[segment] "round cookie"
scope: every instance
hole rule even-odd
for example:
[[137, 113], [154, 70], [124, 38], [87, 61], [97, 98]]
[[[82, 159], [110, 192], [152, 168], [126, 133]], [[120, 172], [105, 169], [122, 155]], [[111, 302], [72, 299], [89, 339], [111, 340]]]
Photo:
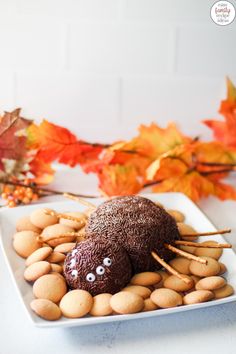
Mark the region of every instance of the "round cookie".
[[180, 223], [184, 222], [185, 218], [184, 214], [181, 212], [177, 210], [167, 209], [166, 211], [174, 218], [176, 222], [182, 222]]
[[190, 274], [189, 266], [191, 261], [190, 260], [183, 257], [177, 257], [175, 258], [169, 262], [169, 265], [179, 272], [179, 273], [186, 274], [186, 275]]
[[195, 275], [202, 277], [206, 277], [213, 276], [218, 274], [220, 270], [220, 266], [218, 262], [215, 259], [208, 257], [203, 256], [202, 259], [206, 259], [207, 260], [207, 264], [203, 264], [193, 260], [190, 263], [189, 269], [192, 274]]
[[177, 306], [182, 305], [182, 296], [172, 289], [161, 288], [153, 291], [150, 298], [158, 307], [163, 308], [168, 308]]
[[22, 231], [32, 231], [37, 233], [41, 233], [41, 229], [36, 226], [30, 222], [30, 216], [24, 216], [17, 220], [16, 224], [16, 228], [17, 232]]
[[19, 231], [21, 232], [17, 232], [14, 236], [13, 243], [13, 247], [17, 253], [19, 255], [24, 258], [26, 258], [30, 255], [36, 250], [41, 247], [41, 243], [37, 241], [38, 234], [33, 231]]
[[196, 250], [196, 247], [182, 245], [178, 245], [178, 248], [188, 253], [190, 253], [194, 255]]
[[219, 271], [218, 275], [221, 275], [225, 273], [226, 271], [227, 273], [227, 267], [225, 266], [226, 265], [221, 262], [219, 262], [220, 267], [220, 271]]
[[64, 281], [66, 281], [63, 275], [57, 272], [53, 271], [51, 271], [50, 274], [53, 274], [59, 277]]
[[184, 304], [186, 305], [199, 303], [208, 301], [213, 299], [214, 297], [214, 293], [208, 290], [197, 290], [192, 292], [191, 292], [184, 296], [183, 301]]
[[191, 275], [192, 280], [193, 279], [195, 285], [199, 280], [203, 279], [200, 277], [195, 275]]
[[60, 265], [55, 263], [51, 263], [51, 269], [53, 272], [62, 273], [63, 271], [63, 267]]
[[97, 294], [93, 299], [93, 305], [89, 313], [93, 316], [106, 316], [112, 314], [113, 311], [110, 305], [110, 300], [112, 296], [111, 294], [107, 293]]
[[167, 279], [170, 275], [167, 271], [163, 270], [160, 270], [156, 272], [161, 276], [161, 277], [163, 281]]
[[62, 253], [58, 252], [56, 252], [55, 251], [49, 255], [46, 260], [49, 262], [55, 263], [59, 263], [64, 261], [65, 257], [66, 256]]
[[38, 249], [28, 256], [25, 263], [26, 265], [27, 266], [28, 266], [36, 262], [45, 260], [52, 252], [53, 251], [51, 247], [45, 246], [47, 247], [42, 247]]
[[67, 290], [66, 284], [64, 280], [63, 280], [59, 277], [53, 274], [47, 274], [42, 276], [36, 280], [33, 286], [33, 293], [36, 298], [46, 299], [51, 300], [51, 301], [56, 303], [60, 301], [62, 297], [66, 294]]
[[56, 304], [49, 300], [45, 299], [33, 299], [35, 300], [31, 301], [30, 306], [31, 308], [37, 315], [46, 320], [52, 321], [57, 320], [61, 317], [61, 311], [59, 307]]
[[128, 285], [128, 286], [122, 289], [122, 291], [126, 291], [134, 293], [140, 296], [144, 299], [149, 298], [151, 294], [151, 290], [149, 288], [139, 285]]
[[[58, 238], [58, 236], [70, 233], [74, 231], [75, 230], [70, 227], [65, 225], [59, 224], [55, 224], [53, 225], [47, 226], [43, 231], [41, 235], [43, 241], [49, 244], [50, 246], [55, 247], [60, 244], [67, 242], [71, 242], [75, 240], [76, 236], [70, 236], [62, 237]], [[52, 237], [55, 237], [55, 239], [51, 239]], [[50, 239], [52, 240], [48, 241]]]
[[192, 241], [197, 239], [199, 237], [195, 236], [197, 237], [186, 237], [188, 236], [184, 237], [183, 235], [188, 234], [192, 234], [196, 233], [196, 230], [192, 227], [191, 226], [181, 222], [178, 222], [177, 224], [178, 230], [181, 236], [181, 239], [186, 240]]
[[219, 299], [230, 296], [230, 295], [234, 294], [234, 289], [231, 285], [227, 284], [221, 288], [214, 290], [213, 291], [215, 298], [215, 299]]
[[112, 308], [116, 313], [121, 314], [130, 314], [139, 312], [143, 309], [144, 305], [144, 301], [142, 297], [132, 292], [126, 291], [121, 291], [112, 296], [110, 300], [110, 304]]
[[165, 279], [167, 279], [170, 275], [170, 274], [163, 270], [160, 270], [156, 272], [161, 276], [161, 280], [156, 284], [153, 285], [153, 288], [156, 289], [163, 288], [163, 286]]
[[89, 313], [93, 305], [93, 297], [87, 291], [83, 290], [72, 290], [63, 296], [61, 300], [59, 305], [63, 315], [66, 317], [71, 318], [79, 318], [84, 316]]
[[54, 249], [55, 252], [58, 252], [66, 254], [69, 252], [75, 247], [76, 243], [74, 242], [67, 242], [65, 243], [64, 243], [57, 245]]
[[223, 277], [217, 276], [210, 276], [212, 277], [207, 277], [202, 279], [197, 282], [195, 286], [196, 290], [215, 290], [221, 288], [225, 285], [226, 285], [226, 281]]
[[[195, 254], [197, 256], [205, 256], [213, 258], [217, 260], [220, 258], [223, 252], [224, 251], [220, 248], [207, 248], [201, 247], [196, 249]], [[218, 243], [214, 241], [206, 241], [201, 243], [203, 244], [201, 245], [214, 245]]]
[[194, 281], [193, 280], [190, 276], [184, 275], [185, 278], [189, 279], [189, 283], [188, 284], [181, 279], [180, 279], [175, 275], [171, 275], [171, 276], [167, 278], [164, 282], [164, 287], [170, 289], [174, 290], [178, 292], [188, 291], [188, 290], [192, 289], [194, 285]]
[[51, 264], [45, 261], [40, 261], [32, 264], [27, 267], [24, 272], [24, 277], [27, 281], [31, 282], [36, 280], [42, 276], [50, 272], [51, 270]]
[[149, 286], [156, 284], [160, 282], [162, 278], [161, 275], [156, 272], [144, 272], [136, 274], [131, 278], [130, 283], [130, 284], [134, 285]]
[[54, 211], [51, 209], [46, 208], [42, 209], [37, 209], [33, 211], [30, 215], [30, 219], [31, 223], [41, 229], [43, 229], [48, 226], [51, 225], [56, 224], [58, 221], [58, 219], [56, 215], [49, 215], [45, 213], [45, 210], [52, 211]]
[[61, 218], [60, 217], [59, 223], [70, 227], [76, 230], [81, 229], [84, 225], [87, 218], [85, 214], [81, 212], [65, 212], [64, 214], [68, 215], [69, 216], [73, 216], [81, 220], [81, 222], [67, 219]]
[[158, 309], [158, 306], [149, 298], [148, 298], [144, 300], [144, 306], [142, 311], [144, 312], [151, 311]]

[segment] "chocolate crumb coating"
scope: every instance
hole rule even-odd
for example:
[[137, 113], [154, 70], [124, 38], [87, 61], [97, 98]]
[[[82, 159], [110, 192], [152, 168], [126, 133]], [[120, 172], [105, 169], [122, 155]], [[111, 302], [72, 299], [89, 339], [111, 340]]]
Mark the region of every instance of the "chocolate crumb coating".
[[139, 196], [126, 196], [124, 197], [117, 197], [109, 200], [100, 205], [90, 216], [86, 228], [87, 237], [92, 238], [94, 237], [112, 241], [114, 244], [118, 243], [124, 247], [129, 255], [134, 273], [157, 270], [162, 267], [152, 258], [151, 253], [153, 249], [156, 253], [167, 262], [176, 256], [175, 254], [164, 247], [164, 243], [174, 245], [175, 240], [181, 239], [175, 220], [162, 208], [158, 206], [149, 199]]
[[64, 263], [64, 275], [68, 285], [72, 289], [81, 289], [89, 291], [92, 296], [102, 293], [108, 293], [113, 294], [120, 291], [124, 287], [127, 285], [130, 280], [132, 273], [131, 263], [128, 255], [124, 248], [117, 243], [111, 243], [111, 241], [106, 241], [102, 238], [95, 238], [79, 242], [72, 251], [68, 253]]

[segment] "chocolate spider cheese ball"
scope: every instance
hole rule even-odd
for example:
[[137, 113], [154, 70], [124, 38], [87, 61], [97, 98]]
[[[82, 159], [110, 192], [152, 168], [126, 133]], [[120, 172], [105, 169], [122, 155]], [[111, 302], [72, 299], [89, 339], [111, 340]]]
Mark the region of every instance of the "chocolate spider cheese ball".
[[101, 238], [105, 240], [110, 240], [114, 243], [118, 243], [124, 247], [128, 253], [131, 260], [133, 271], [135, 273], [160, 269], [162, 267], [151, 257], [151, 250], [156, 251], [160, 257], [166, 261], [170, 260], [176, 256], [164, 247], [164, 243], [174, 245], [175, 240], [181, 239], [175, 220], [162, 208], [158, 206], [149, 199], [139, 196], [126, 196], [110, 199], [102, 204], [91, 214], [86, 227], [86, 233], [88, 238], [92, 237]]
[[101, 238], [96, 238], [79, 242], [72, 251], [68, 253], [64, 263], [64, 275], [68, 285], [72, 289], [81, 289], [86, 290], [94, 296], [101, 293], [108, 293], [113, 294], [120, 291], [124, 287], [127, 285], [131, 277], [131, 263], [128, 255], [124, 248], [117, 243], [114, 244], [109, 241], [105, 241]]

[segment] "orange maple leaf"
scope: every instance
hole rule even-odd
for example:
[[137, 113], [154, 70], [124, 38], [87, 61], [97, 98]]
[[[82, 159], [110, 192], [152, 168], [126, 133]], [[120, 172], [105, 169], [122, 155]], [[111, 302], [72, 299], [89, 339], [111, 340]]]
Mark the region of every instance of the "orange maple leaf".
[[67, 129], [63, 127], [50, 123], [45, 120], [38, 126], [33, 123], [28, 129], [28, 147], [32, 149], [34, 148], [38, 150], [38, 157], [42, 160], [49, 163], [50, 162], [57, 160], [62, 163], [72, 166], [72, 167], [79, 163], [82, 165], [90, 160], [96, 160], [99, 155], [103, 149], [103, 146], [99, 144], [90, 144], [76, 138], [77, 137]]
[[34, 182], [40, 185], [45, 185], [51, 183], [53, 180], [55, 171], [52, 168], [50, 164], [45, 162], [41, 159], [40, 159], [38, 155], [36, 154], [30, 163], [30, 172], [33, 174], [34, 178]]
[[210, 120], [204, 120], [203, 123], [213, 130], [214, 137], [218, 140], [222, 142], [227, 146], [234, 148], [236, 148], [236, 88], [230, 80], [231, 79], [227, 78], [227, 98], [221, 102], [221, 107], [220, 105], [219, 113], [223, 115], [226, 121]]
[[171, 150], [177, 146], [187, 143], [190, 143], [193, 139], [184, 135], [179, 131], [174, 123], [169, 123], [166, 128], [160, 128], [157, 124], [153, 123], [149, 126], [140, 125], [139, 130], [139, 135], [126, 144], [125, 148], [128, 150], [133, 150], [137, 152], [142, 156], [146, 156], [152, 161], [156, 159], [157, 157], [170, 150]]
[[[152, 189], [157, 192], [167, 192], [171, 191], [178, 192], [183, 192], [196, 202], [202, 197], [206, 197], [213, 194], [221, 199], [236, 199], [236, 190], [231, 186], [222, 183], [220, 180], [228, 174], [233, 168], [229, 164], [236, 162], [236, 156], [220, 143], [216, 142], [206, 143], [202, 143], [197, 141], [191, 144], [187, 144], [177, 147], [161, 156], [151, 164], [147, 170], [147, 179], [156, 184]], [[221, 165], [221, 162], [229, 165], [228, 169]]]
[[110, 165], [106, 165], [98, 175], [99, 179], [99, 187], [102, 191], [104, 195], [108, 196], [123, 195], [130, 195], [138, 193], [142, 189], [142, 185], [139, 180], [139, 177], [136, 170], [134, 166]]

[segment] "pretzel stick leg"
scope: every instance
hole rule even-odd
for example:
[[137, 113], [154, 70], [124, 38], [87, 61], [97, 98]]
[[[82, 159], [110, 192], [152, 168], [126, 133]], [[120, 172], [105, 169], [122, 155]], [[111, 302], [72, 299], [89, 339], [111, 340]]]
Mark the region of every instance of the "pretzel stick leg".
[[208, 245], [201, 243], [197, 243], [189, 241], [179, 240], [174, 242], [176, 243], [174, 244], [179, 245], [190, 246], [200, 248], [232, 248], [232, 245], [230, 244], [216, 244]]
[[63, 195], [64, 197], [80, 203], [81, 204], [91, 209], [96, 209], [96, 205], [94, 205], [94, 204], [87, 201], [81, 198], [68, 193], [64, 193]]
[[56, 216], [59, 218], [67, 219], [68, 220], [75, 221], [81, 224], [81, 226], [82, 228], [85, 224], [85, 220], [81, 218], [66, 214], [62, 213], [56, 213], [56, 212], [52, 210], [44, 209], [44, 213], [47, 215]]
[[156, 252], [152, 251], [151, 253], [152, 257], [168, 271], [172, 274], [176, 276], [183, 281], [188, 284], [190, 281], [190, 280], [182, 275], [173, 268], [168, 264], [161, 258], [160, 258]]
[[198, 262], [203, 264], [207, 264], [207, 260], [201, 258], [193, 255], [187, 252], [181, 250], [175, 247], [168, 244], [164, 244], [165, 247], [171, 251], [175, 253], [188, 259], [197, 261]]
[[222, 234], [231, 233], [231, 229], [222, 229], [224, 230], [219, 230], [211, 232], [204, 232], [200, 233], [202, 232], [197, 233], [181, 234], [181, 237], [189, 237], [208, 236]]
[[69, 232], [71, 233], [59, 234], [61, 235], [56, 235], [49, 237], [43, 235], [39, 235], [37, 238], [38, 243], [39, 242], [43, 242], [46, 243], [50, 241], [62, 238], [70, 237], [68, 238], [79, 236], [78, 233], [74, 232]]

